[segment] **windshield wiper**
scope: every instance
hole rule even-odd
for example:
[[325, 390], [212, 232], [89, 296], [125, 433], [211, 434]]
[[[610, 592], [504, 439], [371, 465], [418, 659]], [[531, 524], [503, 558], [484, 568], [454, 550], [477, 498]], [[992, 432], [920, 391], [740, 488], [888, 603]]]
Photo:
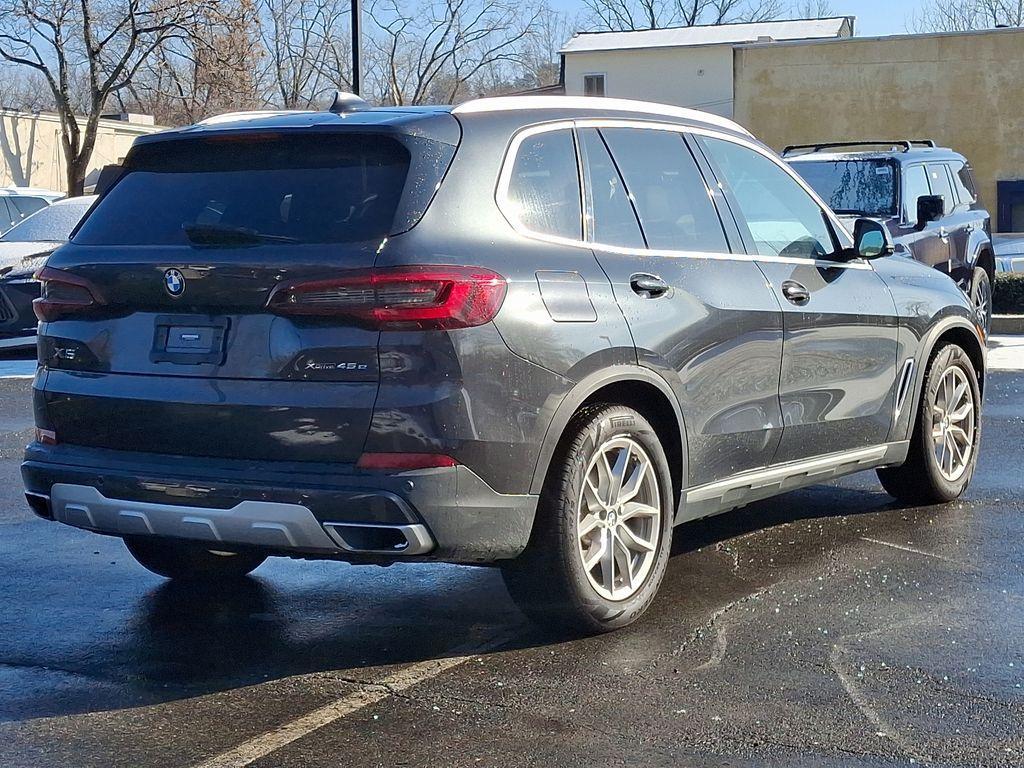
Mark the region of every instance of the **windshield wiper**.
[[182, 229], [191, 242], [201, 245], [219, 245], [256, 244], [268, 242], [291, 243], [300, 242], [295, 238], [286, 236], [263, 233], [249, 228], [218, 224], [183, 224]]

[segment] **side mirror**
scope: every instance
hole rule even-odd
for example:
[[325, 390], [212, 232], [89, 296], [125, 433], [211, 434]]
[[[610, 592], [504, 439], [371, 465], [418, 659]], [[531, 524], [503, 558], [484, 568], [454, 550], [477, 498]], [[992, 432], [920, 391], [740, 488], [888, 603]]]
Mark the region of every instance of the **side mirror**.
[[870, 260], [890, 255], [895, 252], [895, 247], [891, 236], [886, 226], [873, 219], [861, 218], [855, 222], [854, 231], [854, 244], [853, 254], [854, 258], [861, 258]]
[[944, 197], [940, 195], [926, 195], [918, 198], [917, 203], [917, 224], [918, 228], [922, 228], [929, 223], [942, 218], [945, 212], [945, 206]]

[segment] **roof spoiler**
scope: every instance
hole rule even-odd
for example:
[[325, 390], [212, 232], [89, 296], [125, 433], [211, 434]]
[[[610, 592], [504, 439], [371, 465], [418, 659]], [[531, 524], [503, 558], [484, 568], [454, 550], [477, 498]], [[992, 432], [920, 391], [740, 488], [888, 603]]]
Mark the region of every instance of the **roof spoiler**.
[[936, 148], [936, 142], [930, 139], [918, 140], [907, 140], [875, 140], [855, 141], [794, 145], [787, 146], [782, 153], [783, 157], [795, 154], [812, 154], [828, 149], [833, 149], [870, 146], [887, 146], [898, 147], [904, 152], [908, 152], [916, 145], [931, 148]]
[[344, 114], [369, 110], [371, 106], [359, 96], [355, 94], [338, 90], [336, 91], [331, 104], [327, 110], [335, 114]]

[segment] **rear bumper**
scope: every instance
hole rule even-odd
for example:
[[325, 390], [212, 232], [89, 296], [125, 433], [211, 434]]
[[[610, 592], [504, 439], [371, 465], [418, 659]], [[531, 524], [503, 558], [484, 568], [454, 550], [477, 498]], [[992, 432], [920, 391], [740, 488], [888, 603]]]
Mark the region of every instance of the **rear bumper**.
[[481, 563], [518, 556], [529, 539], [537, 503], [537, 496], [499, 494], [465, 466], [391, 474], [360, 472], [348, 467], [270, 462], [217, 461], [33, 443], [27, 450], [21, 473], [35, 513], [69, 525], [109, 535], [151, 535], [257, 548], [278, 554], [358, 560], [402, 559]]

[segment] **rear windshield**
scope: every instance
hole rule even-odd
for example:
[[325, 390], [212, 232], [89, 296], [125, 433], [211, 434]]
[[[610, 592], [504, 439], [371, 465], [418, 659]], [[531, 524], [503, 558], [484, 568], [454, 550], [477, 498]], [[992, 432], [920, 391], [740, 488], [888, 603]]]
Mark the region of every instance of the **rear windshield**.
[[897, 215], [898, 196], [896, 167], [891, 161], [883, 159], [852, 159], [832, 161], [808, 161], [793, 163], [792, 166], [837, 214], [861, 215], [873, 217], [888, 217]]
[[[451, 157], [444, 146], [428, 141], [412, 175], [410, 149], [392, 137], [368, 134], [306, 134], [297, 137], [277, 134], [246, 136], [237, 135], [144, 145], [131, 153], [124, 175], [104, 197], [73, 239], [82, 245], [258, 245], [264, 243], [340, 243], [376, 239], [411, 226], [408, 210], [398, 215], [410, 176], [436, 176], [428, 188], [432, 190]], [[404, 205], [417, 218], [426, 202], [408, 201]], [[431, 179], [417, 179], [416, 190]]]
[[88, 210], [94, 198], [88, 198], [65, 202], [44, 208], [26, 218], [0, 238], [1, 242], [60, 242], [67, 241], [71, 233]]

